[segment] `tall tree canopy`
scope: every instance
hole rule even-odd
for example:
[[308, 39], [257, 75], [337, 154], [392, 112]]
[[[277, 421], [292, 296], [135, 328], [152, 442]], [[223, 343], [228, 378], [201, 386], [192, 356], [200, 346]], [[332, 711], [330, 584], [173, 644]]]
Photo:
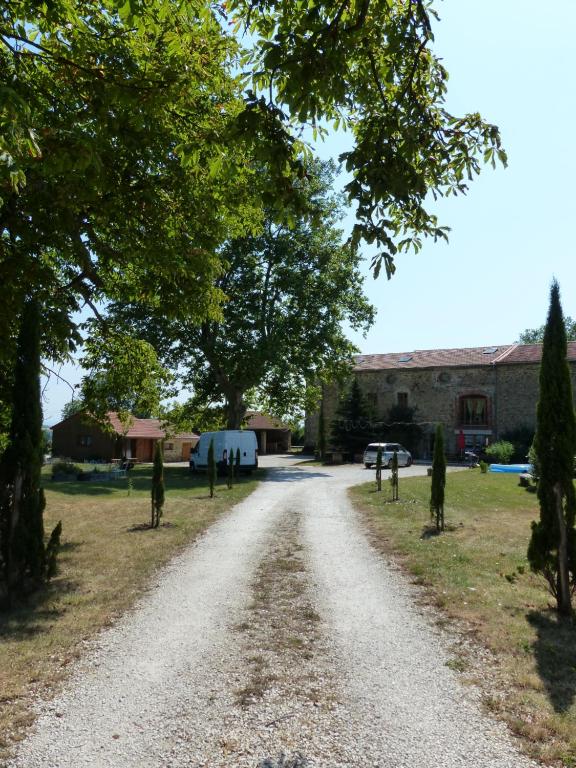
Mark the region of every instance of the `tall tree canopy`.
[[255, 88], [269, 95], [267, 105], [285, 107], [296, 122], [311, 124], [318, 133], [325, 130], [325, 122], [347, 126], [354, 136], [354, 148], [340, 156], [353, 176], [346, 189], [358, 215], [352, 242], [376, 243], [379, 249], [373, 263], [377, 274], [383, 263], [389, 276], [394, 270], [394, 255], [400, 250], [420, 247], [420, 237], [446, 238], [446, 229], [428, 209], [428, 202], [439, 195], [466, 193], [468, 183], [480, 170], [481, 161], [507, 164], [497, 127], [484, 122], [478, 113], [455, 117], [445, 107], [448, 73], [433, 50], [433, 22], [439, 19], [432, 2], [421, 0], [318, 0], [308, 5], [297, 0], [233, 0], [228, 4], [239, 26], [249, 29], [256, 43], [246, 56], [247, 65], [251, 65]]
[[[520, 334], [518, 341], [518, 343], [525, 344], [537, 344], [543, 342], [546, 325], [543, 325], [534, 329], [527, 329]], [[564, 322], [567, 341], [576, 341], [576, 320], [574, 320], [569, 316], [564, 316]]]
[[[421, 236], [445, 237], [446, 231], [423, 203], [438, 195], [462, 193], [484, 162], [506, 161], [496, 126], [484, 123], [478, 114], [452, 116], [445, 107], [447, 73], [432, 49], [435, 11], [421, 0], [320, 0], [309, 6], [293, 0], [234, 0], [226, 5], [195, 0], [49, 0], [0, 0], [0, 269], [0, 371], [6, 381], [12, 377], [16, 334], [13, 318], [18, 317], [28, 289], [41, 304], [48, 331], [41, 343], [44, 356], [63, 356], [78, 340], [73, 314], [86, 301], [95, 309], [109, 301], [145, 303], [192, 324], [216, 319], [223, 296], [219, 288], [222, 243], [260, 231], [262, 206], [276, 210], [275, 220], [295, 220], [299, 209], [297, 180], [305, 173], [306, 152], [300, 138], [306, 125], [321, 133], [329, 123], [347, 125], [353, 136], [353, 148], [341, 157], [352, 176], [346, 191], [358, 214], [351, 247], [363, 241], [379, 246], [373, 267], [392, 273], [396, 251], [419, 246]], [[244, 50], [234, 35], [235, 30], [249, 30]]]
[[274, 220], [274, 211], [266, 210], [261, 234], [227, 242], [221, 253], [225, 268], [216, 285], [226, 296], [222, 321], [211, 320], [197, 325], [164, 317], [163, 312], [149, 313], [143, 305], [115, 306], [110, 323], [118, 322], [123, 330], [149, 340], [169, 367], [180, 372], [184, 382], [194, 390], [197, 404], [225, 401], [228, 428], [239, 428], [247, 408], [246, 394], [257, 391], [258, 401], [277, 413], [287, 413], [313, 395], [311, 384], [344, 373], [356, 348], [345, 337], [343, 323], [364, 331], [372, 323], [374, 311], [363, 295], [358, 253], [342, 242], [337, 223], [342, 214], [338, 198], [331, 193], [334, 169], [331, 164], [316, 163], [309, 166], [308, 177], [302, 184], [301, 195], [307, 202], [307, 213], [290, 228]]

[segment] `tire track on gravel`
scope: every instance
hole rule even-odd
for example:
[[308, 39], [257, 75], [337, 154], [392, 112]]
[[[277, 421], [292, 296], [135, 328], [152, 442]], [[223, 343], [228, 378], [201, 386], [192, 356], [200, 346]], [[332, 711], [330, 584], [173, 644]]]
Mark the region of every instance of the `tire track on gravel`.
[[482, 714], [475, 689], [465, 688], [447, 665], [449, 640], [432, 623], [433, 616], [414, 603], [414, 591], [404, 577], [371, 548], [347, 497], [347, 488], [362, 476], [346, 470], [304, 470], [299, 468], [272, 472], [256, 492], [212, 527], [203, 538], [159, 574], [157, 586], [131, 612], [100, 637], [57, 698], [43, 707], [36, 727], [11, 768], [253, 768], [282, 752], [303, 753], [310, 768], [528, 768], [534, 765], [519, 755], [502, 725]]
[[491, 719], [481, 711], [479, 691], [463, 684], [448, 666], [450, 638], [433, 624], [436, 614], [417, 605], [416, 594], [404, 575], [371, 547], [347, 495], [347, 484], [334, 479], [331, 483], [318, 483], [315, 488], [314, 504], [306, 518], [304, 542], [317, 586], [317, 608], [326, 621], [336, 645], [334, 650], [349, 708], [350, 723], [357, 729], [355, 736], [359, 755], [370, 753], [370, 763], [351, 763], [383, 768], [535, 768], [536, 764], [521, 756], [503, 724]]

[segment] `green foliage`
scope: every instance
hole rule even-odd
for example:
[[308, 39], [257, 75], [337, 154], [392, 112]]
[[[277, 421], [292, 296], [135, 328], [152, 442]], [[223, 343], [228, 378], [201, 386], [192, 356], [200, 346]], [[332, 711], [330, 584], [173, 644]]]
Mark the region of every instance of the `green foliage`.
[[376, 481], [377, 491], [381, 491], [382, 487], [382, 449], [383, 448], [379, 447], [377, 452], [376, 461]]
[[233, 487], [234, 479], [234, 463], [235, 459], [234, 452], [231, 448], [229, 458], [227, 465], [227, 485], [230, 490]]
[[[543, 342], [545, 331], [545, 325], [535, 329], [527, 329], [521, 333], [517, 342], [521, 344], [540, 344]], [[576, 341], [576, 321], [569, 316], [565, 316], [564, 321], [566, 332], [567, 341]]]
[[90, 372], [82, 379], [82, 400], [92, 417], [104, 425], [108, 425], [107, 412], [116, 411], [127, 432], [133, 415], [148, 416], [158, 413], [161, 398], [165, 395], [171, 378], [168, 372], [159, 364], [155, 350], [148, 342], [124, 334], [110, 333], [101, 337], [93, 337], [86, 342], [84, 355], [81, 360], [82, 366]]
[[238, 478], [239, 476], [240, 471], [241, 459], [240, 448], [238, 447], [236, 450], [236, 474]]
[[165, 499], [164, 470], [163, 472], [163, 456], [162, 441], [158, 440], [155, 445], [152, 477], [151, 500], [151, 528], [158, 528], [163, 511]]
[[72, 462], [62, 461], [56, 461], [51, 466], [51, 473], [53, 477], [59, 475], [72, 475], [76, 476], [82, 469], [77, 465]]
[[74, 398], [63, 406], [61, 414], [61, 420], [64, 420], [86, 409], [86, 405], [82, 399], [78, 398]]
[[374, 311], [364, 296], [359, 254], [342, 244], [338, 222], [342, 215], [341, 201], [331, 191], [335, 170], [331, 164], [316, 163], [310, 166], [306, 180], [300, 183], [300, 194], [306, 205], [305, 211], [290, 228], [277, 221], [275, 210], [265, 210], [264, 229], [260, 234], [228, 241], [220, 252], [226, 266], [216, 284], [227, 297], [220, 321], [212, 320], [196, 327], [185, 320], [167, 318], [161, 306], [154, 313], [137, 304], [114, 306], [109, 320], [122, 331], [147, 340], [158, 350], [165, 365], [182, 373], [183, 381], [194, 390], [198, 407], [224, 403], [227, 429], [239, 429], [252, 397], [257, 399], [260, 410], [281, 415], [312, 404], [317, 389], [309, 384], [339, 378], [349, 371], [352, 355], [357, 350], [348, 340], [343, 328], [344, 324], [363, 332], [373, 323]]
[[351, 455], [364, 451], [366, 445], [374, 439], [373, 421], [371, 411], [355, 377], [354, 377], [348, 391], [343, 394], [338, 405], [335, 418], [332, 422], [331, 429], [331, 439], [335, 447]]
[[207, 405], [196, 397], [192, 397], [183, 403], [172, 403], [160, 409], [163, 420], [172, 426], [178, 432], [194, 431], [195, 432], [218, 431], [225, 428], [225, 415], [222, 407]]
[[487, 474], [489, 468], [489, 464], [488, 463], [484, 461], [480, 461], [479, 463], [480, 471], [482, 474]]
[[214, 442], [212, 438], [209, 445], [207, 461], [207, 470], [210, 492], [210, 498], [214, 498], [214, 492], [217, 475], [217, 466], [215, 458]]
[[320, 403], [318, 419], [318, 429], [317, 450], [318, 458], [322, 461], [324, 460], [326, 451], [326, 430], [324, 410], [324, 399], [322, 398]]
[[[17, 317], [31, 287], [46, 319], [41, 345], [43, 358], [64, 360], [82, 340], [75, 316], [86, 305], [99, 317], [99, 307], [111, 302], [140, 307], [181, 324], [178, 336], [202, 323], [201, 339], [217, 339], [206, 347], [216, 361], [187, 367], [203, 397], [215, 390], [228, 404], [228, 425], [237, 426], [245, 408], [243, 393], [257, 381], [270, 410], [283, 414], [315, 389], [306, 385], [342, 372], [353, 349], [340, 330], [343, 320], [361, 330], [372, 322], [357, 270], [359, 242], [377, 245], [373, 268], [393, 274], [395, 254], [409, 248], [420, 249], [422, 237], [445, 238], [447, 231], [423, 205], [439, 195], [464, 193], [482, 163], [507, 162], [497, 129], [475, 114], [452, 116], [445, 107], [448, 75], [434, 49], [432, 23], [438, 18], [432, 6], [395, 0], [348, 5], [329, 0], [307, 7], [285, 0], [263, 5], [241, 0], [224, 5], [175, 0], [132, 2], [53, 0], [46, 3], [12, 0], [1, 5], [0, 69], [4, 86], [0, 100], [0, 270], [0, 449], [6, 444], [8, 392], [14, 378]], [[354, 144], [341, 158], [349, 173], [348, 202], [356, 207], [357, 223], [348, 248], [336, 236], [334, 209], [309, 210], [318, 170], [300, 136], [304, 125], [322, 135], [329, 123], [351, 129]], [[222, 353], [222, 301], [242, 321]], [[100, 402], [116, 392], [96, 378], [92, 396]], [[293, 333], [286, 362], [270, 351], [282, 347], [283, 332]], [[247, 28], [250, 50], [241, 50], [233, 25]], [[223, 379], [217, 375], [217, 354], [231, 361]]]
[[351, 179], [346, 188], [351, 206], [356, 205], [357, 222], [352, 241], [375, 244], [379, 250], [373, 261], [376, 275], [383, 265], [389, 277], [395, 271], [394, 255], [409, 248], [420, 250], [422, 238], [445, 239], [448, 232], [424, 206], [439, 196], [464, 194], [474, 176], [480, 172], [481, 162], [507, 165], [497, 127], [483, 122], [478, 112], [456, 117], [445, 108], [448, 74], [434, 45], [433, 25], [439, 18], [431, 3], [407, 3], [402, 0], [349, 3], [327, 0], [310, 5], [284, 0], [256, 5], [251, 0], [233, 0], [228, 6], [237, 19], [238, 29], [246, 25], [256, 45], [246, 54], [245, 69], [252, 68], [254, 91], [270, 94], [269, 112], [282, 106], [296, 122], [312, 124], [313, 135], [326, 133], [326, 124], [349, 129], [355, 145], [340, 156]]
[[432, 468], [432, 474], [430, 504], [430, 512], [435, 522], [437, 532], [444, 531], [444, 508], [446, 477], [446, 459], [444, 449], [444, 433], [442, 425], [438, 424], [436, 429]]
[[11, 402], [11, 420], [8, 446], [0, 461], [0, 605], [8, 605], [14, 600], [39, 587], [45, 579], [46, 573], [43, 520], [45, 501], [40, 485], [40, 474], [43, 461], [42, 448], [42, 414], [40, 396], [40, 318], [38, 302], [29, 299], [23, 307], [16, 350], [16, 362]]
[[570, 372], [566, 358], [567, 344], [558, 284], [554, 282], [551, 289], [549, 311], [544, 334], [540, 375], [540, 394], [537, 410], [537, 427], [533, 447], [538, 463], [538, 482], [537, 491], [540, 508], [540, 520], [532, 523], [532, 534], [528, 550], [528, 558], [532, 570], [543, 575], [551, 592], [556, 599], [559, 613], [563, 615], [572, 614], [571, 593], [576, 585], [576, 534], [575, 527], [576, 499], [573, 482], [573, 463], [576, 450], [576, 425]]
[[510, 442], [504, 440], [500, 440], [486, 447], [485, 452], [486, 454], [500, 463], [507, 464], [509, 463], [514, 452], [514, 445]]
[[390, 478], [392, 490], [392, 501], [398, 501], [399, 497], [399, 482], [398, 463], [398, 459], [397, 452], [395, 449], [391, 462], [391, 478]]
[[115, 4], [104, 0], [87, 5], [79, 0], [62, 0], [46, 5], [15, 0], [0, 9], [3, 32], [0, 55], [4, 87], [0, 115], [0, 192], [2, 199], [2, 286], [0, 290], [0, 349], [10, 332], [9, 323], [28, 285], [34, 286], [50, 320], [44, 353], [54, 350], [63, 356], [78, 339], [72, 315], [81, 305], [107, 299], [128, 300], [135, 297], [196, 320], [216, 315], [222, 295], [213, 284], [221, 265], [215, 251], [225, 238], [251, 229], [259, 219], [258, 202], [252, 203], [253, 172], [247, 168], [244, 136], [230, 140], [242, 107], [240, 83], [230, 72], [237, 45], [206, 6], [200, 13], [191, 3], [160, 0], [121, 6], [132, 11], [119, 13]]
[[514, 451], [510, 459], [512, 463], [521, 462], [527, 462], [529, 453], [534, 437], [534, 428], [530, 426], [526, 425], [506, 432], [501, 435], [502, 440], [512, 443], [514, 447]]
[[423, 433], [423, 428], [415, 421], [416, 409], [414, 408], [395, 405], [390, 408], [386, 416], [385, 423], [378, 425], [378, 431], [379, 439], [383, 442], [396, 442], [400, 443], [410, 451], [412, 455], [417, 456], [419, 451]]
[[[42, 432], [42, 454], [45, 455], [51, 452], [52, 442], [52, 432], [50, 428], [43, 427]], [[0, 452], [1, 455], [1, 449]]]

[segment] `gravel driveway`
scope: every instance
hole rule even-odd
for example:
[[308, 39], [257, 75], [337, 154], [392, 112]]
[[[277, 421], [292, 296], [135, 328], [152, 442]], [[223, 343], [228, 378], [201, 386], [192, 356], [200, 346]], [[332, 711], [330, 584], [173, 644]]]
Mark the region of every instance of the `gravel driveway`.
[[[450, 658], [447, 640], [435, 626], [432, 615], [416, 605], [414, 589], [401, 574], [370, 547], [347, 497], [347, 488], [374, 475], [360, 467], [299, 467], [287, 459], [274, 469], [258, 489], [159, 574], [140, 603], [111, 629], [103, 632], [76, 667], [63, 692], [53, 701], [39, 705], [40, 717], [12, 765], [20, 768], [95, 767], [110, 768], [211, 767], [255, 768], [267, 758], [300, 753], [313, 767], [430, 768], [527, 768], [533, 764], [518, 755], [503, 726], [482, 714], [475, 689], [463, 685], [446, 663]], [[423, 467], [401, 470], [402, 475], [423, 473]]]

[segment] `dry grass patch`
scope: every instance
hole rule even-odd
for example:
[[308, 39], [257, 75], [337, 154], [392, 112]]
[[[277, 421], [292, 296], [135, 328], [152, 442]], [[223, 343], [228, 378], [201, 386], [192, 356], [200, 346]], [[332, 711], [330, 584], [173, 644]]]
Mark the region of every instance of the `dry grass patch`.
[[299, 518], [294, 512], [284, 519], [276, 532], [276, 539], [258, 569], [252, 585], [252, 600], [248, 607], [249, 621], [242, 622], [235, 627], [245, 632], [245, 648], [259, 648], [261, 652], [258, 656], [247, 655], [247, 679], [244, 685], [236, 691], [236, 702], [243, 707], [255, 706], [273, 692], [273, 698], [291, 697], [310, 700], [309, 689], [314, 677], [313, 659], [320, 637], [319, 624], [320, 618], [310, 603], [307, 593], [308, 581], [302, 547], [298, 539]]
[[167, 494], [161, 528], [149, 530], [151, 467], [134, 469], [130, 490], [127, 481], [52, 483], [47, 479], [45, 525], [48, 532], [60, 518], [63, 523], [62, 549], [59, 561], [59, 573], [46, 590], [32, 599], [27, 606], [0, 616], [0, 759], [8, 755], [11, 743], [21, 738], [33, 719], [30, 709], [34, 695], [45, 696], [66, 675], [68, 665], [81, 654], [87, 640], [131, 606], [146, 587], [153, 583], [153, 573], [213, 522], [221, 514], [254, 490], [259, 475], [251, 479], [242, 478], [232, 490], [220, 485], [213, 501], [208, 498], [205, 478], [190, 478], [187, 468], [165, 467]]
[[444, 611], [451, 624], [455, 619], [460, 630], [489, 649], [481, 665], [470, 659], [470, 671], [461, 656], [450, 664], [473, 676], [487, 691], [494, 688], [486, 699], [487, 706], [508, 722], [513, 731], [522, 737], [524, 747], [529, 754], [556, 765], [576, 766], [576, 626], [558, 621], [542, 579], [530, 573], [526, 557], [531, 521], [539, 517], [536, 495], [519, 487], [515, 475], [481, 474], [477, 469], [468, 472], [447, 474], [445, 515], [449, 530], [440, 536], [429, 535], [430, 478], [401, 478], [399, 503], [386, 503], [387, 494], [374, 492], [372, 483], [351, 490], [352, 499], [365, 511], [376, 544], [386, 551], [393, 552], [414, 577], [414, 581], [424, 587], [426, 596]]

